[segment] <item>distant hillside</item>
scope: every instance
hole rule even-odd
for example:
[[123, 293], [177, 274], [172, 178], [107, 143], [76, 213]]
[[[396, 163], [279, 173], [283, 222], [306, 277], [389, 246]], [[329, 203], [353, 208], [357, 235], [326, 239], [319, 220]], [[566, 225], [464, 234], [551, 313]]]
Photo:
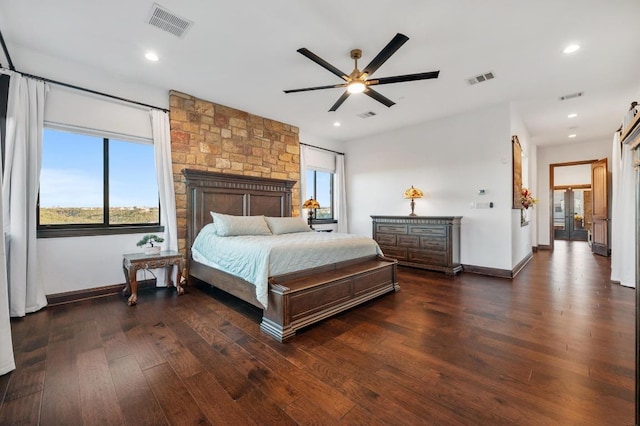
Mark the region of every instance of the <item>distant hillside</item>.
[[[40, 207], [40, 225], [47, 225], [84, 224], [98, 224], [104, 221], [102, 208], [63, 208], [59, 207], [45, 208]], [[159, 223], [159, 208], [135, 207], [130, 208], [118, 207], [109, 209], [110, 224], [132, 224], [155, 223]]]

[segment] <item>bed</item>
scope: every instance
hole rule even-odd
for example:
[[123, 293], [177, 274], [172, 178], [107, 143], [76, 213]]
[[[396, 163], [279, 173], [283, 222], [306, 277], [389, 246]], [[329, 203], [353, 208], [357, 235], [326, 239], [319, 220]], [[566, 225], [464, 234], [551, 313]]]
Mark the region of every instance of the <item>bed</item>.
[[347, 260], [336, 260], [331, 263], [306, 269], [266, 277], [268, 285], [265, 303], [261, 302], [256, 293], [256, 286], [247, 280], [212, 266], [201, 259], [195, 260], [192, 251], [193, 244], [203, 228], [212, 222], [211, 211], [223, 215], [246, 216], [291, 217], [293, 181], [186, 169], [183, 172], [187, 194], [187, 271], [189, 283], [199, 280], [234, 296], [263, 310], [263, 315], [260, 327], [262, 331], [282, 342], [294, 336], [300, 329], [377, 297], [400, 289], [397, 280], [397, 262], [380, 254], [371, 254]]

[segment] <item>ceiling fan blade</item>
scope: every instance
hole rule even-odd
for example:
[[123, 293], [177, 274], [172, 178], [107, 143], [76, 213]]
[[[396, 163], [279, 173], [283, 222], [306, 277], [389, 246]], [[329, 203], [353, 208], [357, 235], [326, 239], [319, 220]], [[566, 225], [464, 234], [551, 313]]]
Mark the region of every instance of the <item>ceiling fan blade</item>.
[[345, 91], [341, 96], [334, 104], [330, 109], [329, 111], [336, 111], [347, 98], [349, 97], [350, 93], [351, 92]]
[[431, 71], [433, 72], [428, 72], [395, 76], [369, 80], [367, 81], [367, 85], [378, 85], [387, 84], [420, 80], [438, 78], [440, 71]]
[[310, 91], [326, 89], [333, 88], [346, 87], [348, 83], [340, 83], [342, 84], [329, 85], [312, 87], [297, 89], [284, 90], [284, 93], [294, 93], [299, 92]]
[[378, 54], [363, 70], [362, 72], [368, 75], [372, 74], [385, 62], [408, 40], [408, 37], [402, 34], [398, 33]]
[[305, 48], [301, 48], [296, 51], [315, 62], [324, 68], [346, 81], [348, 81], [348, 74], [338, 69], [310, 51]]
[[374, 90], [370, 88], [367, 88], [364, 92], [365, 94], [383, 104], [388, 107], [395, 105], [395, 102], [392, 101]]

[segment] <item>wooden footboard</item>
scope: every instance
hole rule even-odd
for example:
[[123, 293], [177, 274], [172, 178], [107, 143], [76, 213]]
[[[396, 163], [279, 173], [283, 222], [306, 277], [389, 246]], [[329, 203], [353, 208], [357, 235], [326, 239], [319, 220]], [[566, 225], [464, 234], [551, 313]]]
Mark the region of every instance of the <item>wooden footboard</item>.
[[376, 256], [366, 259], [343, 262], [297, 273], [284, 275], [271, 278], [269, 288], [269, 306], [262, 316], [261, 329], [281, 342], [295, 335], [296, 331], [302, 328], [386, 293], [400, 290], [397, 280], [397, 260]]

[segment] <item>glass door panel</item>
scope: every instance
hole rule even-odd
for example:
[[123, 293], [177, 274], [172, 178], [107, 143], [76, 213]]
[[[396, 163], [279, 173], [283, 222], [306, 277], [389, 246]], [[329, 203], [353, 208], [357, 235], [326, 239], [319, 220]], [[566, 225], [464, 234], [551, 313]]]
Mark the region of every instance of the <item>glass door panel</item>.
[[591, 191], [588, 189], [558, 189], [554, 191], [553, 221], [554, 219], [554, 238], [559, 239], [582, 241], [586, 241], [588, 237], [588, 225], [590, 222], [588, 211], [590, 211], [590, 197]]

